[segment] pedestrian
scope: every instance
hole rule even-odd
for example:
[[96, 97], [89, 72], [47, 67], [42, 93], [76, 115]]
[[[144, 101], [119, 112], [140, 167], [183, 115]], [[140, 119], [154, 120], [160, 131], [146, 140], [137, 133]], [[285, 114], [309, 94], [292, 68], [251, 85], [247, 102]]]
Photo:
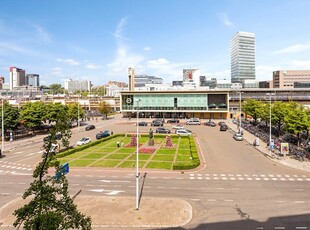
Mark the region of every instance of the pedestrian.
[[117, 146], [119, 149], [120, 145], [120, 142], [118, 140], [117, 142]]
[[122, 148], [124, 146], [124, 142], [122, 140], [121, 145]]
[[113, 131], [111, 131], [111, 135], [113, 135]]

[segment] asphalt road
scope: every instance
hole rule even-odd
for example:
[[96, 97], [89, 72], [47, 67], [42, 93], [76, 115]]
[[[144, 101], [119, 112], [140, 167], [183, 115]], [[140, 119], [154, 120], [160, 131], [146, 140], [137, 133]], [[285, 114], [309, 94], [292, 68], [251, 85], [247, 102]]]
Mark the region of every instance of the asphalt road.
[[[144, 170], [140, 171], [140, 181], [142, 197], [175, 197], [184, 199], [192, 205], [193, 211], [193, 217], [190, 223], [182, 228], [187, 229], [310, 229], [310, 174], [280, 165], [268, 159], [244, 141], [238, 142], [232, 138], [232, 131], [220, 132], [218, 127], [194, 126], [186, 126], [195, 133], [198, 146], [202, 152], [202, 162], [206, 163], [202, 169], [188, 172], [175, 172]], [[1, 177], [0, 207], [4, 205], [11, 200], [21, 196], [25, 189], [32, 180], [30, 175], [34, 166], [40, 159], [42, 153], [40, 149], [43, 137], [39, 136], [27, 141], [11, 143], [11, 150], [1, 161], [0, 173]], [[75, 169], [71, 168], [68, 177], [70, 185], [70, 194], [75, 194], [81, 190], [84, 195], [127, 196], [135, 196], [135, 169], [122, 170], [88, 169]], [[91, 121], [96, 125], [96, 129], [87, 132], [82, 128], [73, 130], [72, 143], [76, 143], [78, 139], [84, 136], [88, 136], [94, 139], [98, 130], [112, 129], [114, 133], [123, 132], [136, 132], [135, 120], [124, 119], [119, 116], [114, 119], [102, 121]], [[145, 127], [139, 127], [140, 132], [148, 132], [150, 126]], [[165, 125], [169, 129], [173, 125]]]

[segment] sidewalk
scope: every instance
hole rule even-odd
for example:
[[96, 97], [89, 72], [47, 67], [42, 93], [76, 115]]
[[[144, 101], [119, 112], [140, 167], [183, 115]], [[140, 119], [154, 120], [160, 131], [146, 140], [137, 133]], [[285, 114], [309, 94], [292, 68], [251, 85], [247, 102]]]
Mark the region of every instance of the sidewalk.
[[[169, 198], [170, 199], [158, 198], [151, 198], [145, 197], [141, 199], [139, 210], [135, 210], [135, 198], [129, 197], [88, 196], [80, 195], [74, 200], [78, 207], [78, 210], [87, 216], [90, 216], [92, 220], [92, 228], [107, 228], [111, 227], [116, 228], [135, 228], [139, 227], [148, 228], [156, 228], [178, 227], [186, 224], [192, 219], [192, 208], [190, 204], [184, 200]], [[19, 207], [26, 203], [22, 198], [17, 198], [1, 208], [0, 211], [0, 229], [12, 227], [16, 217], [11, 214]]]
[[[267, 143], [264, 142], [260, 139], [259, 141], [260, 145], [255, 147], [253, 145], [253, 143], [256, 137], [255, 136], [244, 129], [242, 129], [243, 131], [243, 139], [264, 155], [271, 160], [283, 165], [296, 169], [305, 171], [310, 173], [310, 162], [301, 162], [294, 159], [291, 159], [289, 155], [288, 157], [279, 159], [271, 157], [269, 153], [269, 149], [267, 147]], [[233, 122], [229, 120], [228, 122], [227, 120], [227, 124], [233, 132], [238, 132], [238, 127], [237, 125], [232, 123]]]

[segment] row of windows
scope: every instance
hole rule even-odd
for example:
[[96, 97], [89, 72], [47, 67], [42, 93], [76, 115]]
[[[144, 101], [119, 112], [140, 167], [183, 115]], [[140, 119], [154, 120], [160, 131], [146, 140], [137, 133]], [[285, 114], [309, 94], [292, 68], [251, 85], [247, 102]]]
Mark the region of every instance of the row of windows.
[[[194, 110], [192, 111], [199, 110], [197, 111], [208, 110], [214, 110], [225, 111], [228, 109], [226, 108], [209, 108], [209, 109], [206, 107], [150, 107], [143, 106], [139, 107], [140, 112], [142, 110], [160, 111], [164, 110], [168, 110], [183, 111], [183, 110], [187, 111]], [[137, 107], [123, 105], [122, 108], [124, 110], [136, 110], [139, 108]]]

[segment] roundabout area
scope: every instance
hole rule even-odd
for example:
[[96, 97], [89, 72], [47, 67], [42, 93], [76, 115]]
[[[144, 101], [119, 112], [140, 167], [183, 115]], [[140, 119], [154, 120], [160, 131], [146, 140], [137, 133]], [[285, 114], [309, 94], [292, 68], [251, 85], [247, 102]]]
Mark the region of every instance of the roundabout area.
[[[136, 162], [137, 142], [136, 135], [132, 134], [117, 134], [82, 146], [66, 151], [57, 155], [61, 164], [68, 163], [73, 167], [96, 167], [119, 168], [132, 168], [136, 167]], [[191, 169], [198, 167], [200, 163], [196, 145], [193, 137], [182, 137], [175, 135], [155, 135], [153, 141], [154, 143], [150, 144], [149, 135], [141, 135], [138, 141], [139, 145], [138, 150], [139, 164], [139, 168], [174, 170]]]

